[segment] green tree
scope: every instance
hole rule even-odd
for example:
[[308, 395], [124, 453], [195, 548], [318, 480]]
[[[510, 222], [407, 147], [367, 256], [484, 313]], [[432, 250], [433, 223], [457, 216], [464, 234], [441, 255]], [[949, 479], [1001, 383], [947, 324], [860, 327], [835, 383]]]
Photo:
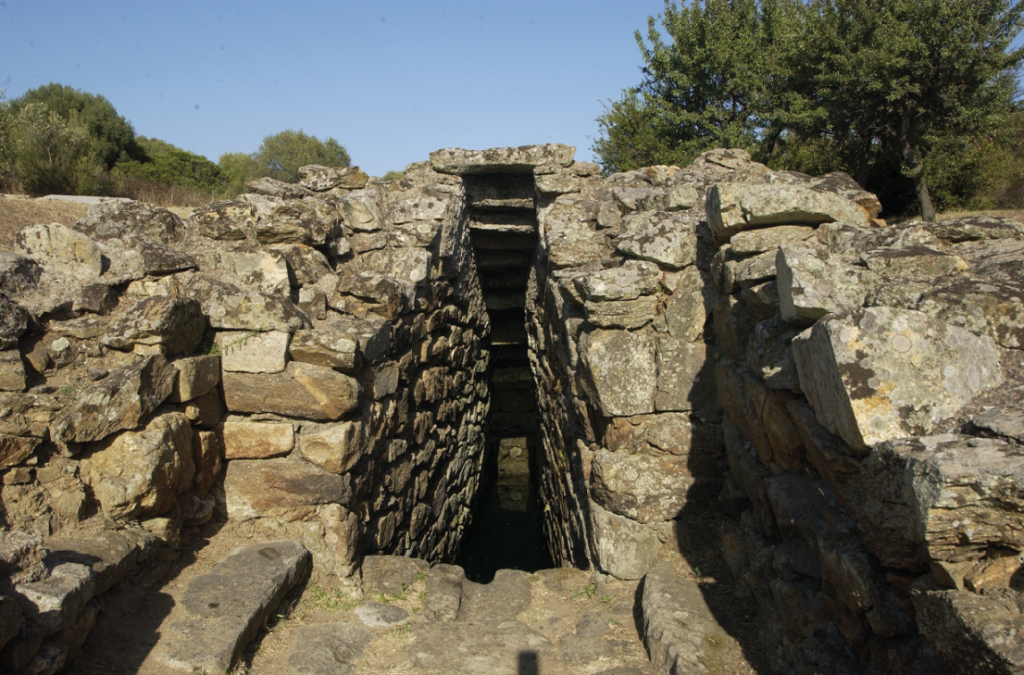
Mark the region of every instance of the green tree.
[[0, 90], [0, 186], [6, 183], [13, 171], [15, 154], [14, 139], [14, 116], [11, 111], [9, 104], [5, 99], [5, 90]]
[[642, 84], [624, 92], [620, 100], [611, 103], [598, 121], [602, 134], [593, 147], [605, 171], [622, 171], [654, 163], [685, 164], [705, 150], [716, 147], [743, 147], [760, 154], [765, 159], [771, 156], [791, 118], [801, 113], [787, 104], [790, 74], [788, 55], [797, 36], [802, 5], [796, 0], [702, 0], [679, 6], [667, 0], [660, 27], [671, 40], [666, 43], [654, 17], [649, 18], [646, 40], [638, 30], [635, 35], [644, 63]]
[[1001, 0], [816, 0], [809, 11], [809, 33], [816, 38], [810, 83], [827, 116], [827, 129], [844, 131], [887, 154], [900, 157], [904, 174], [913, 180], [922, 215], [929, 221], [935, 214], [928, 186], [928, 159], [930, 151], [946, 138], [976, 137], [991, 130], [1009, 111], [1016, 93], [1015, 74], [1024, 55], [1024, 49], [1009, 50], [1010, 42], [1024, 27], [1024, 2]]
[[29, 194], [74, 193], [82, 177], [92, 171], [89, 159], [90, 149], [90, 138], [86, 126], [78, 119], [77, 112], [72, 111], [67, 119], [40, 103], [30, 103], [22, 108], [15, 123], [17, 172], [24, 188]]
[[16, 115], [29, 104], [40, 104], [59, 115], [65, 120], [69, 120], [73, 111], [76, 115], [78, 122], [83, 125], [93, 140], [92, 149], [99, 163], [108, 171], [119, 161], [144, 161], [144, 152], [135, 139], [135, 132], [131, 125], [124, 117], [119, 115], [113, 105], [103, 96], [88, 93], [57, 83], [50, 83], [27, 92], [10, 103]]
[[287, 182], [298, 182], [298, 168], [305, 165], [316, 164], [333, 167], [347, 167], [350, 162], [349, 153], [332, 136], [323, 141], [299, 131], [287, 130], [264, 138], [262, 144], [252, 157], [259, 168], [257, 177], [266, 176]]
[[121, 162], [116, 167], [116, 171], [121, 175], [144, 179], [154, 183], [182, 187], [212, 193], [223, 188], [224, 179], [220, 167], [204, 157], [184, 150], [161, 140], [138, 136], [137, 140], [144, 153], [144, 161], [135, 161]]
[[261, 168], [252, 155], [239, 152], [234, 153], [225, 153], [220, 156], [218, 162], [224, 185], [223, 189], [225, 197], [232, 198], [244, 192], [246, 183], [261, 176], [260, 170]]

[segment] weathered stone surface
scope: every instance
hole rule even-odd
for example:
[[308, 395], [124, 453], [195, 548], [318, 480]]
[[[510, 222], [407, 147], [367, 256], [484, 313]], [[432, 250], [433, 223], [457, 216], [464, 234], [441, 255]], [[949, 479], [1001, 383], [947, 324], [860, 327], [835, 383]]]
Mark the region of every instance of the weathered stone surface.
[[292, 511], [302, 512], [323, 504], [348, 504], [352, 497], [351, 477], [328, 473], [308, 463], [281, 458], [264, 460], [236, 460], [228, 463], [224, 483], [229, 518], [241, 520], [287, 514]]
[[410, 629], [417, 642], [406, 648], [406, 654], [414, 667], [459, 675], [470, 675], [474, 673], [486, 673], [496, 675], [517, 675], [525, 671], [519, 666], [525, 661], [530, 662], [520, 655], [529, 654], [541, 660], [550, 652], [552, 646], [550, 640], [520, 621], [508, 621], [496, 624], [462, 623], [418, 624]]
[[547, 251], [551, 264], [556, 268], [570, 267], [605, 258], [611, 253], [611, 246], [606, 236], [598, 231], [595, 223], [591, 223], [581, 218], [573, 203], [556, 201], [553, 204], [538, 211], [538, 218], [544, 231], [544, 246]]
[[118, 349], [132, 349], [136, 344], [147, 345], [159, 345], [168, 356], [187, 355], [194, 351], [201, 341], [206, 327], [206, 321], [199, 302], [190, 298], [163, 296], [154, 296], [139, 301], [122, 317], [115, 322], [101, 341], [106, 345]]
[[427, 571], [424, 615], [430, 622], [452, 622], [458, 617], [462, 594], [462, 587], [465, 580], [465, 573], [463, 568], [454, 565], [440, 564], [432, 567]]
[[776, 261], [778, 290], [781, 314], [788, 322], [808, 325], [829, 313], [862, 306], [866, 296], [879, 281], [870, 273], [844, 264], [832, 256], [820, 251], [782, 246], [778, 251]]
[[580, 342], [580, 355], [589, 376], [592, 389], [592, 401], [606, 417], [638, 415], [653, 412], [657, 385], [656, 341], [653, 336], [643, 332], [630, 333], [622, 331], [598, 330], [583, 335]]
[[84, 235], [60, 224], [55, 223], [47, 225], [35, 225], [24, 228], [17, 233], [15, 247], [16, 252], [31, 258], [45, 267], [51, 268], [55, 271], [82, 280], [91, 280], [99, 277], [103, 271], [102, 254], [97, 245]]
[[657, 367], [658, 371], [657, 390], [655, 396], [655, 409], [659, 411], [687, 411], [703, 408], [714, 396], [714, 388], [715, 384], [713, 360], [706, 344], [662, 335], [657, 337]]
[[19, 349], [12, 349], [0, 351], [0, 390], [16, 392], [24, 391], [27, 385], [25, 369]]
[[[336, 328], [332, 327], [296, 331], [287, 350], [293, 360], [335, 369], [344, 372], [355, 373], [362, 367], [362, 354], [359, 348], [359, 336], [347, 334], [340, 325]], [[371, 345], [371, 353], [379, 354], [381, 350], [377, 345]], [[369, 339], [373, 343], [373, 336]]]
[[771, 388], [795, 391], [799, 391], [799, 379], [790, 347], [792, 340], [799, 333], [799, 329], [792, 326], [777, 315], [757, 324], [749, 340], [746, 353], [746, 364], [754, 372]]
[[678, 269], [694, 263], [696, 257], [697, 239], [693, 223], [689, 220], [681, 217], [672, 217], [651, 222], [644, 228], [624, 233], [614, 240], [615, 250], [625, 256], [654, 262], [669, 268]]
[[289, 673], [308, 675], [348, 675], [354, 667], [354, 662], [368, 645], [378, 636], [366, 628], [354, 624], [338, 622], [334, 623], [297, 626], [289, 631], [289, 641], [283, 654], [271, 664], [269, 672], [284, 674]]
[[232, 372], [263, 373], [278, 373], [285, 369], [291, 336], [288, 332], [278, 331], [259, 332], [221, 331], [216, 334], [215, 343], [221, 358], [222, 370]]
[[815, 233], [815, 229], [807, 226], [789, 225], [785, 225], [763, 229], [749, 230], [737, 233], [730, 238], [729, 243], [733, 254], [737, 256], [747, 256], [776, 250], [780, 245], [795, 245], [812, 237]]
[[185, 237], [186, 229], [181, 219], [168, 209], [150, 204], [122, 199], [104, 199], [89, 205], [87, 216], [74, 224], [74, 229], [86, 235], [91, 239], [104, 242], [128, 237], [132, 235], [140, 235], [150, 240], [168, 245], [179, 242]]
[[248, 418], [231, 415], [224, 420], [221, 427], [221, 434], [226, 460], [243, 459], [260, 459], [285, 455], [291, 452], [295, 443], [294, 426], [290, 423], [253, 421]]
[[580, 276], [574, 278], [574, 283], [578, 291], [586, 300], [596, 302], [630, 300], [655, 293], [660, 287], [661, 274], [657, 266], [649, 262], [627, 261], [618, 267]]
[[270, 295], [254, 290], [241, 290], [230, 284], [197, 275], [185, 280], [185, 293], [199, 301], [211, 327], [223, 330], [269, 331], [276, 330], [292, 333], [309, 325], [309, 319], [286, 297]]
[[996, 284], [979, 281], [967, 280], [949, 286], [928, 291], [922, 294], [916, 308], [934, 318], [966, 329], [972, 332], [991, 336], [1000, 346], [1011, 349], [1024, 349], [1024, 288], [1006, 284]]
[[529, 607], [532, 599], [531, 585], [527, 574], [521, 570], [501, 569], [495, 572], [494, 580], [487, 584], [480, 584], [469, 581], [463, 581], [463, 598], [460, 611], [459, 621], [498, 624], [515, 619], [521, 612]]
[[350, 470], [355, 464], [372, 450], [376, 441], [365, 424], [359, 420], [328, 424], [303, 424], [301, 433], [298, 440], [299, 451], [305, 459], [319, 466], [329, 473], [341, 474]]
[[169, 510], [179, 495], [191, 488], [195, 472], [192, 444], [193, 431], [186, 417], [179, 412], [155, 416], [142, 430], [125, 432], [92, 448], [89, 480], [94, 493], [102, 506], [105, 516], [119, 520], [160, 515]]
[[260, 244], [288, 244], [295, 243], [316, 246], [320, 246], [333, 239], [338, 233], [340, 222], [340, 214], [334, 205], [319, 199], [312, 198], [284, 201], [266, 198], [270, 203], [256, 206], [259, 216], [253, 230], [253, 236]]
[[732, 183], [715, 185], [707, 192], [707, 220], [717, 240], [726, 240], [734, 234], [745, 230], [782, 225], [815, 225], [831, 222], [840, 222], [862, 227], [869, 226], [869, 215], [861, 206], [834, 193], [820, 192], [811, 189], [795, 186]]
[[188, 220], [189, 228], [210, 239], [231, 241], [244, 239], [246, 235], [255, 225], [256, 215], [252, 205], [241, 200], [218, 201], [194, 210]]
[[712, 289], [704, 284], [700, 271], [696, 266], [689, 266], [679, 276], [676, 287], [669, 298], [665, 300], [665, 318], [670, 335], [675, 338], [684, 338], [692, 342], [700, 341], [703, 336], [706, 322], [713, 309]]
[[600, 449], [594, 457], [591, 472], [591, 495], [610, 511], [642, 523], [665, 521], [675, 519], [686, 505], [688, 494], [695, 482], [687, 467], [687, 458], [673, 455], [659, 455], [627, 454]]
[[862, 254], [861, 258], [870, 270], [895, 279], [924, 279], [928, 280], [965, 271], [968, 266], [959, 256], [948, 254], [923, 246], [915, 246], [901, 249], [875, 249]]
[[157, 663], [174, 670], [224, 675], [230, 671], [235, 661], [288, 591], [308, 574], [310, 563], [309, 553], [295, 541], [282, 540], [251, 545], [238, 549], [215, 566], [212, 571], [190, 581], [162, 626], [160, 637], [150, 658]]
[[77, 617], [95, 593], [95, 580], [90, 568], [86, 565], [70, 562], [57, 564], [50, 572], [49, 576], [38, 581], [17, 584], [15, 588], [18, 600], [26, 620], [38, 627], [46, 635], [55, 633]]
[[27, 311], [1, 293], [0, 294], [0, 349], [7, 350], [17, 345], [18, 340], [28, 329], [29, 315]]
[[862, 464], [861, 474], [854, 483], [857, 515], [867, 547], [878, 556], [883, 565], [905, 569], [919, 568], [932, 560], [959, 561], [976, 558], [990, 546], [1005, 546], [1019, 550], [1024, 547], [1024, 520], [1021, 515], [1023, 495], [1018, 487], [1024, 477], [1024, 459], [1009, 445], [999, 439], [974, 439], [945, 435], [888, 442], [878, 446]]
[[746, 353], [750, 338], [761, 319], [747, 304], [741, 301], [735, 295], [723, 294], [715, 301], [713, 313], [715, 334], [718, 339], [719, 346], [732, 360], [742, 363], [746, 357]]
[[219, 437], [214, 431], [202, 430], [194, 430], [192, 443], [195, 472], [193, 483], [193, 491], [200, 499], [204, 498], [219, 476], [222, 467], [223, 449]]
[[697, 476], [720, 476], [725, 469], [722, 433], [719, 425], [703, 423], [685, 413], [659, 413], [659, 414], [613, 419], [607, 427], [601, 444], [612, 451], [625, 454], [648, 453], [666, 453], [687, 458], [686, 465], [691, 474]]
[[193, 400], [210, 392], [220, 382], [221, 368], [221, 357], [216, 355], [202, 355], [174, 360], [171, 364], [177, 374], [169, 400], [173, 402], [183, 402]]
[[609, 511], [596, 502], [590, 499], [589, 504], [590, 517], [597, 560], [595, 562], [599, 569], [620, 579], [638, 579], [646, 573], [656, 558], [661, 546], [661, 540], [656, 531], [649, 526]]
[[878, 307], [840, 313], [819, 322], [793, 340], [792, 347], [802, 389], [824, 426], [855, 447], [867, 447], [886, 440], [931, 433], [982, 392], [998, 386], [1004, 381], [997, 348], [991, 339], [933, 319], [920, 312]]
[[339, 419], [342, 415], [358, 406], [361, 398], [362, 386], [359, 380], [331, 369], [304, 363], [290, 362], [284, 372], [269, 374], [258, 374], [223, 372], [222, 384], [227, 408], [233, 412], [258, 413], [266, 412], [319, 421], [330, 421]]
[[359, 189], [364, 187], [368, 180], [367, 174], [355, 166], [343, 167], [329, 167], [318, 165], [307, 165], [299, 168], [299, 185], [309, 190], [323, 192], [336, 188], [353, 189]]
[[[291, 281], [286, 257], [278, 251], [253, 250], [251, 244], [246, 244], [234, 250], [225, 250], [209, 249], [197, 251], [195, 255], [201, 270], [212, 277], [226, 281], [236, 281], [249, 288], [273, 295], [288, 295], [291, 287]], [[281, 247], [300, 246], [302, 244], [276, 244]]]
[[968, 592], [927, 589], [914, 593], [914, 605], [920, 631], [958, 673], [1015, 673], [1024, 668], [1024, 616], [1019, 608], [998, 598]]
[[440, 173], [460, 175], [496, 173], [522, 173], [529, 172], [541, 165], [552, 164], [568, 168], [572, 163], [576, 148], [560, 144], [548, 144], [515, 147], [497, 148], [481, 151], [471, 151], [453, 148], [439, 150], [431, 153], [430, 162], [434, 170]]
[[146, 357], [130, 367], [111, 372], [108, 376], [79, 395], [69, 409], [50, 424], [50, 438], [59, 444], [80, 443], [100, 440], [117, 431], [137, 428], [172, 392], [175, 372], [165, 358], [159, 355]]
[[247, 182], [245, 186], [247, 192], [286, 199], [300, 199], [308, 196], [312, 196], [313, 192], [305, 187], [282, 181], [268, 177], [263, 177]]
[[973, 216], [951, 220], [945, 220], [934, 223], [931, 228], [934, 234], [940, 239], [954, 243], [959, 243], [968, 241], [991, 240], [1014, 238], [1019, 238], [1024, 231], [1024, 227], [1019, 223], [1005, 218], [986, 216]]
[[593, 325], [604, 328], [637, 329], [651, 322], [655, 316], [658, 304], [658, 297], [653, 295], [645, 295], [632, 300], [586, 301], [585, 306], [585, 314], [588, 321]]
[[0, 470], [9, 468], [17, 465], [32, 455], [42, 442], [42, 439], [29, 436], [20, 436], [5, 434], [0, 434]]
[[718, 623], [704, 599], [700, 586], [677, 575], [669, 562], [659, 562], [647, 572], [644, 580], [641, 607], [643, 612], [645, 641], [652, 663], [666, 672], [682, 674], [711, 672], [705, 667], [716, 639], [723, 640], [727, 633]]

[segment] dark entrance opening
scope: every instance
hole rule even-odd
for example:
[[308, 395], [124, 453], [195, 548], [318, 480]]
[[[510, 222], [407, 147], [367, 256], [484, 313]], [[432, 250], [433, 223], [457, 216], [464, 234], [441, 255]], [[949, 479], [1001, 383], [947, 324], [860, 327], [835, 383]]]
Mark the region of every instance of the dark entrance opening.
[[497, 569], [507, 568], [534, 571], [552, 566], [543, 529], [537, 458], [538, 418], [535, 387], [527, 356], [525, 303], [528, 277], [538, 242], [537, 223], [534, 201], [534, 183], [532, 174], [493, 174], [464, 177], [470, 222], [470, 232], [483, 293], [491, 323], [490, 352], [491, 407], [487, 427], [487, 441], [479, 501], [456, 562], [465, 569], [468, 579], [483, 583], [491, 582]]

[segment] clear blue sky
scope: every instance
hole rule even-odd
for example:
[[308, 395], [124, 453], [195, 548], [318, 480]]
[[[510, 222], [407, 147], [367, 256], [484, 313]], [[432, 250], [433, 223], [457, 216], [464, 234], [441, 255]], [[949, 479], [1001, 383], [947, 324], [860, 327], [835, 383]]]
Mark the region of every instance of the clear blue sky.
[[375, 176], [427, 158], [431, 151], [445, 147], [482, 148], [549, 142], [574, 144], [577, 159], [592, 159], [590, 148], [604, 103], [641, 79], [641, 58], [632, 34], [665, 7], [662, 0], [471, 0], [340, 2], [92, 1], [0, 0], [0, 85], [10, 99], [40, 85], [56, 82], [106, 97], [140, 134], [163, 140], [216, 161], [223, 152], [254, 152], [265, 135], [296, 128], [323, 139], [333, 136], [347, 148], [354, 163]]

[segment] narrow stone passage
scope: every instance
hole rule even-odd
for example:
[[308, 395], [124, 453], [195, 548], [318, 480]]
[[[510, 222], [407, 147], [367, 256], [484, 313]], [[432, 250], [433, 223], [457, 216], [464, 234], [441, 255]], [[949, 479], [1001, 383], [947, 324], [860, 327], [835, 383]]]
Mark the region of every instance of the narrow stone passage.
[[471, 239], [492, 330], [490, 341], [490, 368], [491, 400], [481, 492], [472, 525], [468, 529], [457, 561], [466, 571], [467, 577], [474, 582], [489, 583], [498, 569], [516, 569], [532, 572], [552, 565], [543, 532], [536, 449], [538, 417], [535, 386], [526, 351], [525, 308], [530, 267], [537, 245], [537, 220], [534, 208], [534, 183], [532, 174], [487, 174], [464, 177]]

